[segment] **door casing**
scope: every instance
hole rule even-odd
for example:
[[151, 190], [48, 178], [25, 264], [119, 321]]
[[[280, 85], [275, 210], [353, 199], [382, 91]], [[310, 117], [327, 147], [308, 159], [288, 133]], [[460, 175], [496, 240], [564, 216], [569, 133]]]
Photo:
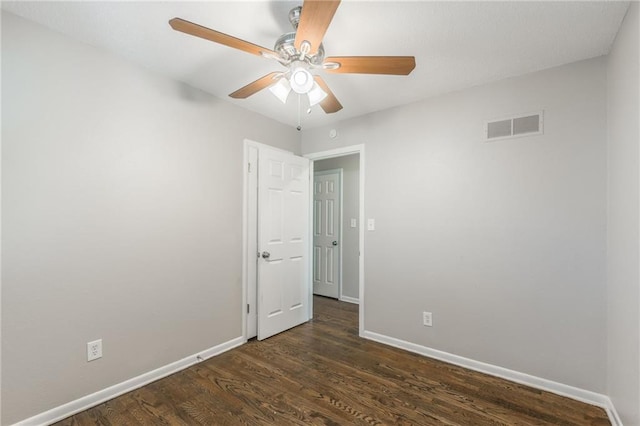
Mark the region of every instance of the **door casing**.
[[[313, 161], [345, 156], [353, 154], [359, 154], [359, 251], [360, 254], [359, 259], [359, 334], [362, 338], [364, 332], [365, 316], [365, 283], [364, 266], [365, 252], [364, 248], [365, 222], [365, 148], [364, 144], [358, 144], [329, 150], [307, 154], [303, 155], [312, 161], [310, 167], [312, 177], [314, 172], [313, 167]], [[311, 213], [313, 209], [313, 197], [310, 197], [310, 209]], [[310, 226], [311, 239], [313, 236], [313, 231]], [[313, 190], [313, 181], [311, 181], [311, 190]], [[312, 276], [309, 281], [312, 282]]]
[[[344, 156], [352, 154], [359, 154], [359, 250], [360, 254], [359, 261], [359, 335], [363, 336], [365, 320], [365, 283], [364, 266], [365, 252], [364, 248], [365, 198], [365, 144], [359, 144], [303, 155], [310, 160], [310, 173], [313, 177], [313, 161]], [[244, 139], [244, 154], [242, 166], [243, 180], [243, 243], [242, 280], [243, 284], [242, 295], [243, 302], [241, 308], [243, 337], [247, 340], [247, 311], [249, 278], [248, 273], [248, 262], [257, 260], [257, 253], [248, 253], [249, 228], [248, 223], [249, 210], [248, 195], [248, 173], [249, 147], [263, 147], [273, 149], [273, 147], [250, 140]], [[313, 318], [313, 287], [309, 284], [309, 319]], [[309, 207], [309, 224], [312, 219], [312, 205]], [[311, 226], [309, 227], [309, 238], [313, 238]], [[310, 190], [311, 192], [314, 179], [310, 179]], [[309, 259], [311, 259], [311, 243], [310, 245]], [[307, 282], [312, 283], [311, 274]], [[310, 274], [312, 273], [312, 268], [308, 268]], [[310, 197], [310, 205], [314, 200]]]

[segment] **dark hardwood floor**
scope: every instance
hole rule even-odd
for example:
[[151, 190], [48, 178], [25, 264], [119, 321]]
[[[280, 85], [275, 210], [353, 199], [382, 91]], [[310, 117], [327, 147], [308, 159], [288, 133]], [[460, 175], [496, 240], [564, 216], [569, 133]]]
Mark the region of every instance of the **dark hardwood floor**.
[[359, 338], [357, 306], [316, 296], [314, 321], [260, 342], [254, 341], [62, 421], [58, 425], [270, 425], [309, 424], [340, 425], [350, 424], [455, 425], [610, 425], [604, 410], [569, 399], [475, 372]]

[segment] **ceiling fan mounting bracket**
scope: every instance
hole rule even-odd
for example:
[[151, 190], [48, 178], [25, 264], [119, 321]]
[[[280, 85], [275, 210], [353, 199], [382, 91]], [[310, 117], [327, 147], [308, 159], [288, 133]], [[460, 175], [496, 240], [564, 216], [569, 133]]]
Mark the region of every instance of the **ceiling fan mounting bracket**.
[[289, 20], [295, 31], [296, 30], [297, 30], [300, 19], [302, 8], [302, 6], [298, 6], [290, 10], [288, 17]]

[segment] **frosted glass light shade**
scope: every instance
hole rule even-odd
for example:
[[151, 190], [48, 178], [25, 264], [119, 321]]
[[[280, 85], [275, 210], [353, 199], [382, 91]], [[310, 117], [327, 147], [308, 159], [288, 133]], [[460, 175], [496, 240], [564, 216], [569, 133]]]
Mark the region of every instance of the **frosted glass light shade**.
[[327, 93], [315, 82], [314, 81], [312, 88], [308, 93], [309, 102], [310, 106], [313, 106], [319, 103], [327, 97]]
[[280, 78], [277, 83], [269, 87], [269, 89], [282, 103], [286, 103], [288, 97], [291, 91], [291, 87], [289, 81], [285, 78]]
[[305, 94], [309, 92], [312, 88], [314, 84], [313, 77], [309, 71], [304, 68], [300, 67], [294, 67], [291, 72], [291, 76], [289, 80], [291, 87], [296, 93], [301, 94]]

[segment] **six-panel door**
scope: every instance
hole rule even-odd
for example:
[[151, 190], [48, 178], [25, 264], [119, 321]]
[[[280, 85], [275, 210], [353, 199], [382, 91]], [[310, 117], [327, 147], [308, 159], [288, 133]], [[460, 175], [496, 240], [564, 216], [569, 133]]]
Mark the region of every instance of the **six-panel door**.
[[313, 258], [313, 290], [314, 294], [335, 298], [339, 298], [340, 292], [340, 267], [339, 262], [340, 238], [340, 218], [341, 188], [339, 172], [315, 172], [314, 179]]
[[259, 161], [258, 218], [258, 245], [261, 257], [258, 262], [258, 339], [261, 340], [305, 322], [309, 319], [308, 251], [309, 195], [309, 160], [281, 151], [266, 149], [261, 149]]

